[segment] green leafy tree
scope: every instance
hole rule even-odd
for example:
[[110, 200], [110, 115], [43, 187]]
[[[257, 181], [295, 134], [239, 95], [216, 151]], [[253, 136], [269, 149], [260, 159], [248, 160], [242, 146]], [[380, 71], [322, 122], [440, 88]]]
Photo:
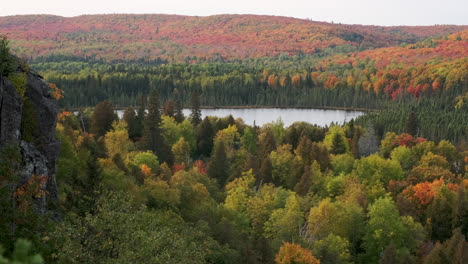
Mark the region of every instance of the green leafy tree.
[[5, 258], [2, 253], [3, 253], [3, 250], [0, 246], [0, 264], [43, 264], [44, 262], [43, 258], [38, 254], [31, 255], [32, 242], [24, 239], [18, 239], [15, 244], [15, 246], [10, 258]]
[[280, 208], [273, 211], [268, 221], [266, 222], [264, 227], [265, 237], [272, 239], [272, 246], [275, 248], [279, 248], [283, 241], [293, 242], [299, 240], [299, 232], [301, 228], [304, 221], [304, 216], [302, 212], [301, 213], [299, 198], [295, 194], [291, 194], [286, 201], [286, 204], [284, 208]]
[[160, 212], [147, 210], [143, 207], [135, 206], [133, 200], [130, 196], [120, 193], [108, 193], [97, 201], [97, 211], [93, 214], [89, 214], [81, 218], [73, 218], [58, 224], [56, 230], [51, 234], [51, 238], [56, 244], [54, 263], [196, 263], [204, 263], [207, 255], [207, 248], [205, 243], [198, 243], [197, 241], [209, 239], [199, 232], [189, 227], [177, 216], [169, 212], [160, 211]]
[[272, 174], [273, 182], [277, 185], [279, 185], [293, 189], [299, 178], [296, 172], [296, 168], [301, 166], [299, 159], [294, 156], [292, 152], [292, 145], [286, 144], [278, 147], [276, 151], [272, 151], [269, 156], [272, 164]]
[[107, 132], [104, 137], [104, 140], [108, 156], [109, 157], [113, 157], [118, 154], [122, 157], [126, 157], [130, 148], [131, 148], [131, 143], [129, 139], [129, 135], [127, 129], [127, 123], [122, 120], [121, 121], [113, 123], [113, 127], [111, 131]]
[[420, 224], [416, 222], [410, 217], [400, 217], [397, 209], [392, 199], [388, 197], [382, 197], [375, 201], [369, 208], [368, 216], [369, 220], [364, 238], [364, 247], [366, 250], [366, 261], [371, 262], [377, 262], [383, 254], [385, 249], [391, 244], [393, 244], [401, 255], [402, 258], [415, 252], [424, 238], [423, 228]]
[[172, 146], [172, 150], [174, 157], [174, 162], [177, 164], [184, 164], [188, 165], [190, 160], [190, 147], [183, 137], [181, 137], [177, 143]]
[[153, 173], [155, 173], [159, 171], [160, 165], [158, 158], [154, 153], [150, 151], [145, 151], [147, 152], [140, 152], [134, 155], [133, 159], [133, 163], [139, 167], [143, 165], [145, 165], [149, 167]]
[[350, 248], [349, 242], [345, 239], [333, 234], [329, 234], [328, 236], [321, 240], [316, 241], [313, 245], [312, 250], [315, 256], [319, 259], [321, 264], [347, 264], [352, 263], [351, 259], [351, 255], [349, 252], [349, 246]]

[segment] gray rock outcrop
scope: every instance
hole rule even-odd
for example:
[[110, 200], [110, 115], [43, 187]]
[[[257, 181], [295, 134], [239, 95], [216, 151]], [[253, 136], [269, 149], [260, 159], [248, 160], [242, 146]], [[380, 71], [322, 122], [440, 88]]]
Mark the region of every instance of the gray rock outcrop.
[[[27, 85], [25, 94], [25, 98], [21, 97], [8, 77], [0, 76], [0, 149], [13, 146], [20, 150], [21, 156], [20, 167], [18, 173], [18, 178], [14, 188], [17, 188], [27, 183], [32, 176], [46, 176], [46, 183], [42, 186], [46, 194], [36, 200], [38, 211], [42, 213], [47, 211], [50, 203], [57, 198], [57, 190], [55, 174], [56, 161], [59, 153], [59, 142], [55, 136], [56, 117], [59, 109], [57, 102], [53, 97], [50, 91], [50, 88], [40, 75], [33, 72], [26, 73], [27, 79]], [[34, 142], [28, 142], [23, 138], [21, 133], [23, 111], [24, 101], [26, 97], [32, 105], [34, 110], [32, 116], [36, 121], [36, 128]]]

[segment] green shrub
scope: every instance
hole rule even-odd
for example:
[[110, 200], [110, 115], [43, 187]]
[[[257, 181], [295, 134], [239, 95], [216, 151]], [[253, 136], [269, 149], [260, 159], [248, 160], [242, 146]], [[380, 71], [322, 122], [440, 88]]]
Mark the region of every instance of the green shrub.
[[23, 98], [25, 97], [27, 82], [27, 80], [26, 73], [21, 72], [19, 73], [13, 73], [9, 74], [8, 78], [10, 80], [20, 96]]

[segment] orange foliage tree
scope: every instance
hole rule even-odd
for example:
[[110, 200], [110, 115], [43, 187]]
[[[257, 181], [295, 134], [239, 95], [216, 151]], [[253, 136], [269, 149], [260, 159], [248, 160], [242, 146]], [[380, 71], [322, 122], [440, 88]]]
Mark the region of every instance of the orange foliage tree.
[[281, 264], [318, 264], [321, 262], [314, 257], [310, 250], [303, 248], [297, 244], [285, 242], [279, 250], [275, 258], [276, 263]]

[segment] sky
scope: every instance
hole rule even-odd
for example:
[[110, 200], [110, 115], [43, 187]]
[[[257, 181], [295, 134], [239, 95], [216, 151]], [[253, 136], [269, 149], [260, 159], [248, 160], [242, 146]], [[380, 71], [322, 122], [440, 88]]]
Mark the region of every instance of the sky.
[[422, 25], [449, 24], [468, 25], [468, 0], [462, 0], [317, 0], [190, 0], [186, 1], [178, 0], [84, 0], [77, 1], [62, 0], [16, 0], [12, 1], [4, 1], [0, 6], [0, 16], [24, 14], [50, 14], [64, 16], [75, 16], [85, 14], [102, 14], [125, 13], [138, 14], [149, 13], [203, 16], [219, 14], [250, 14], [273, 15], [311, 19], [315, 21], [322, 21], [349, 24], [382, 25]]

